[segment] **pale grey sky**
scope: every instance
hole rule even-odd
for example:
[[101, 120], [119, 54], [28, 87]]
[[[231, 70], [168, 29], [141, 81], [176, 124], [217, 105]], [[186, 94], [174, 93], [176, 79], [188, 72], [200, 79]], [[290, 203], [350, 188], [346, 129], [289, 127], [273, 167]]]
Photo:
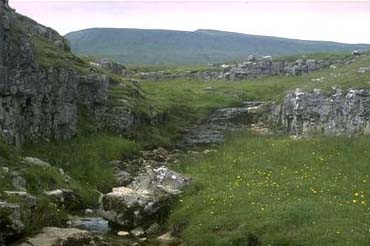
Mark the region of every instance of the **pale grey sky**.
[[20, 13], [28, 16], [47, 26], [54, 28], [62, 34], [86, 28], [99, 27], [166, 29], [192, 31], [198, 29], [213, 29], [253, 34], [313, 40], [324, 40], [354, 43], [370, 43], [370, 33], [369, 29], [370, 17], [370, 1], [364, 1], [284, 1], [170, 1], [166, 0], [158, 1], [151, 0], [147, 1], [106, 1], [70, 0], [66, 1], [48, 0], [41, 1], [23, 0], [10, 0], [10, 5]]

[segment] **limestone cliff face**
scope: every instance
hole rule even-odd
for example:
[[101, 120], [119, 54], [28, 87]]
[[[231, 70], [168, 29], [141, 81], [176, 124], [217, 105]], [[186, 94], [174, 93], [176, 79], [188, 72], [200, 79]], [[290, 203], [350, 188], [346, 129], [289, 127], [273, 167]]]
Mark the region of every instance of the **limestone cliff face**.
[[[74, 62], [78, 62], [78, 58], [74, 57], [70, 52], [66, 41], [58, 33], [51, 29], [38, 24], [32, 20], [16, 13], [8, 6], [7, 0], [0, 0], [0, 138], [11, 144], [20, 145], [26, 141], [35, 141], [41, 139], [69, 139], [77, 133], [78, 104], [84, 104], [94, 114], [101, 109], [107, 100], [107, 93], [109, 85], [109, 78], [100, 74], [83, 74], [75, 68]], [[48, 52], [46, 56], [43, 52]]]
[[284, 130], [291, 134], [304, 135], [320, 134], [329, 135], [345, 135], [350, 136], [370, 133], [370, 92], [366, 90], [351, 90], [345, 91], [337, 90], [329, 96], [320, 90], [315, 90], [312, 92], [304, 92], [300, 90], [296, 91], [287, 95], [282, 105], [272, 107], [271, 116], [272, 122], [282, 126]]

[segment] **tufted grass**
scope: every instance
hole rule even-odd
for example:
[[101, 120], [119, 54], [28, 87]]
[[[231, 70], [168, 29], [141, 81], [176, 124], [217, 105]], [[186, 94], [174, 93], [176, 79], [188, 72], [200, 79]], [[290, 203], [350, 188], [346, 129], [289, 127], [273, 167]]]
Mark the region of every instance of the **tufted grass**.
[[297, 140], [293, 140], [287, 137], [260, 137], [241, 133], [231, 137], [217, 151], [206, 154], [190, 154], [184, 157], [180, 170], [193, 177], [196, 185], [181, 198], [179, 205], [170, 218], [170, 222], [175, 231], [179, 232], [187, 245], [313, 245], [333, 245], [337, 246], [360, 245], [370, 245], [370, 211], [369, 188], [370, 152], [368, 148], [370, 142], [369, 138], [343, 138], [325, 137]]
[[[370, 67], [370, 56], [366, 55], [365, 56], [357, 57], [353, 63], [348, 65], [336, 65], [337, 69], [325, 69], [300, 76], [273, 76], [261, 78], [238, 81], [212, 81], [186, 80], [162, 81], [157, 82], [145, 81], [140, 84], [147, 97], [147, 99], [160, 108], [165, 109], [175, 105], [182, 105], [197, 110], [201, 110], [221, 107], [230, 104], [240, 103], [240, 100], [253, 100], [280, 101], [289, 90], [295, 90], [297, 87], [305, 90], [311, 90], [317, 88], [330, 92], [333, 87], [344, 89], [370, 88], [370, 80], [369, 73], [357, 73], [358, 67]], [[320, 82], [315, 80], [319, 78], [323, 79]], [[209, 86], [213, 90], [206, 90]]]
[[[139, 151], [140, 145], [137, 143], [118, 136], [100, 135], [93, 135], [86, 137], [80, 137], [67, 141], [47, 143], [25, 146], [22, 154], [25, 156], [34, 156], [50, 162], [54, 167], [61, 168], [69, 175], [71, 176], [74, 182], [64, 188], [71, 188], [79, 192], [87, 206], [96, 206], [98, 201], [99, 193], [109, 192], [114, 183], [112, 167], [110, 160], [118, 160], [133, 155]], [[46, 189], [54, 189], [66, 186], [63, 182], [55, 169], [50, 169], [28, 168], [25, 172], [31, 186], [33, 192], [41, 192]]]

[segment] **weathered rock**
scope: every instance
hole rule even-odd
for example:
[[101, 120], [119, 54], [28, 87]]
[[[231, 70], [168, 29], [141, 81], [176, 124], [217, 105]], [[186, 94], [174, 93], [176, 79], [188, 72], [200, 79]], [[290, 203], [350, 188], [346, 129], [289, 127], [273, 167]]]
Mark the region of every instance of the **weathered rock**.
[[358, 73], [370, 73], [370, 67], [362, 67], [358, 69]]
[[88, 246], [95, 245], [92, 235], [88, 231], [72, 228], [64, 228], [46, 227], [39, 234], [32, 238], [26, 239], [24, 243], [23, 243], [18, 246], [78, 246]]
[[115, 74], [122, 75], [120, 76], [125, 76], [126, 72], [126, 67], [118, 63], [112, 61], [108, 59], [103, 59], [97, 62], [98, 66], [111, 72]]
[[10, 239], [13, 239], [18, 237], [22, 234], [24, 230], [24, 226], [21, 220], [21, 209], [19, 205], [0, 201], [0, 229], [1, 227], [0, 234], [0, 244], [5, 242]]
[[88, 209], [88, 208], [84, 210], [84, 214], [86, 215], [90, 215], [94, 213], [94, 210], [92, 209]]
[[320, 90], [315, 90], [312, 92], [305, 92], [298, 90], [286, 96], [284, 103], [281, 105], [272, 107], [271, 116], [272, 121], [277, 124], [282, 126], [288, 133], [298, 135], [310, 135], [314, 134], [337, 135], [343, 135], [370, 134], [370, 93], [366, 90], [350, 90], [346, 92], [338, 90], [332, 95], [327, 95]]
[[[108, 101], [108, 89], [112, 82], [111, 78], [97, 71], [83, 72], [75, 67], [85, 63], [72, 55], [66, 40], [55, 31], [39, 24], [28, 18], [18, 14], [7, 6], [7, 0], [0, 3], [0, 133], [0, 137], [8, 143], [20, 146], [26, 141], [34, 141], [56, 139], [69, 139], [77, 134], [77, 128], [78, 114], [88, 115], [94, 125], [99, 129], [114, 130], [115, 133], [123, 134], [136, 123], [133, 107], [127, 104], [112, 108]], [[46, 51], [40, 46], [40, 42], [46, 42], [53, 51], [53, 58], [47, 57]]]
[[225, 108], [217, 110], [203, 123], [189, 130], [184, 137], [184, 138], [178, 145], [178, 147], [188, 147], [200, 145], [204, 145], [217, 144], [222, 143], [227, 132], [236, 129], [240, 129], [244, 125], [249, 125], [256, 122], [258, 117], [260, 109], [264, 106], [262, 102], [245, 102], [246, 107], [232, 108]]
[[31, 157], [24, 157], [22, 161], [24, 163], [31, 166], [44, 167], [51, 167], [51, 165], [47, 162], [44, 161], [37, 158]]
[[119, 186], [126, 186], [132, 182], [134, 178], [133, 177], [130, 173], [126, 172], [128, 171], [119, 170], [118, 173], [115, 174], [116, 178], [116, 184]]
[[21, 176], [18, 172], [12, 172], [10, 173], [11, 179], [11, 181], [14, 188], [20, 191], [26, 191], [27, 182], [25, 178]]
[[7, 167], [0, 167], [0, 176], [1, 178], [5, 178], [5, 177], [9, 172], [9, 168]]
[[130, 231], [130, 234], [134, 236], [135, 237], [143, 237], [145, 235], [145, 231], [142, 227], [138, 227]]
[[146, 235], [156, 235], [160, 230], [160, 225], [157, 223], [153, 223], [155, 224], [150, 225], [146, 231], [145, 230]]
[[172, 236], [171, 232], [168, 232], [164, 234], [158, 237], [157, 236], [157, 241], [159, 242], [161, 246], [171, 246], [178, 245], [182, 242], [179, 239]]
[[116, 133], [120, 134], [125, 133], [132, 128], [135, 124], [135, 118], [133, 110], [131, 105], [126, 104], [126, 105], [121, 106], [117, 107], [106, 108], [106, 109], [101, 115], [99, 118], [99, 121], [102, 128], [105, 128], [115, 133]]
[[352, 50], [352, 55], [357, 56], [359, 56], [365, 54], [365, 51], [358, 50], [354, 50], [353, 52]]
[[144, 171], [136, 177], [132, 183], [125, 187], [114, 188], [112, 192], [103, 196], [101, 200], [101, 212], [102, 216], [114, 224], [129, 228], [135, 228], [138, 226], [142, 226], [149, 225], [156, 221], [159, 217], [161, 212], [167, 208], [172, 198], [181, 193], [185, 186], [186, 186], [190, 183], [190, 179], [166, 168], [167, 167], [161, 167], [157, 169], [146, 167]]
[[122, 237], [129, 236], [130, 233], [126, 231], [121, 231], [117, 232], [118, 237], [119, 236], [124, 236]]
[[34, 208], [37, 204], [37, 198], [31, 195], [26, 192], [22, 191], [4, 191], [4, 193], [6, 196], [7, 201], [9, 198], [18, 199], [22, 201], [28, 208]]
[[79, 195], [75, 192], [71, 190], [70, 190], [62, 188], [56, 190], [48, 191], [43, 192], [54, 202], [60, 206], [64, 207], [68, 209], [80, 209], [82, 206], [82, 201]]

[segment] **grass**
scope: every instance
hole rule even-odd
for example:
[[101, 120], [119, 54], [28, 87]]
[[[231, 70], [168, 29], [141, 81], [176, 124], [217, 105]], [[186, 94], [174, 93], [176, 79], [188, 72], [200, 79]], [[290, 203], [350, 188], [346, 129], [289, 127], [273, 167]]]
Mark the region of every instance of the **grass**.
[[260, 137], [240, 134], [232, 137], [214, 153], [185, 156], [180, 170], [193, 177], [196, 185], [181, 198], [179, 206], [172, 215], [170, 221], [175, 229], [182, 231], [181, 235], [187, 245], [340, 245], [370, 245], [369, 168], [370, 152], [368, 148], [370, 140], [365, 138], [317, 138], [298, 140], [293, 140], [286, 137]]
[[49, 161], [54, 167], [61, 168], [75, 181], [67, 186], [55, 169], [43, 169], [32, 167], [23, 170], [30, 185], [29, 189], [34, 193], [42, 193], [42, 191], [64, 187], [73, 189], [80, 193], [87, 206], [97, 206], [99, 192], [109, 192], [114, 185], [114, 181], [111, 160], [119, 160], [137, 153], [140, 148], [139, 144], [133, 141], [130, 141], [124, 138], [106, 135], [100, 135], [100, 136], [80, 137], [67, 141], [25, 146], [22, 154], [25, 156], [36, 156], [41, 159]]
[[[354, 88], [370, 88], [370, 80], [368, 74], [357, 72], [358, 68], [370, 66], [370, 56], [363, 56], [357, 58], [351, 65], [337, 65], [337, 69], [325, 69], [300, 76], [273, 76], [240, 81], [213, 81], [183, 80], [152, 82], [142, 82], [142, 89], [147, 93], [148, 99], [156, 105], [163, 107], [170, 107], [174, 104], [185, 104], [190, 108], [216, 107], [230, 103], [240, 102], [239, 99], [252, 100], [281, 100], [287, 91], [299, 88], [310, 90], [318, 88], [329, 91], [334, 87], [343, 89]], [[212, 87], [213, 89], [208, 92], [207, 87]], [[321, 77], [320, 81], [316, 80]]]
[[[209, 113], [218, 108], [240, 105], [242, 101], [256, 100], [269, 102], [272, 101], [281, 102], [288, 91], [294, 90], [298, 87], [308, 91], [317, 88], [322, 89], [328, 93], [331, 93], [333, 87], [344, 89], [355, 88], [370, 88], [370, 79], [367, 73], [357, 73], [358, 68], [363, 67], [370, 66], [370, 56], [363, 56], [356, 59], [355, 63], [348, 65], [338, 65], [336, 69], [326, 69], [301, 76], [274, 76], [243, 81], [215, 81], [181, 80], [165, 81], [153, 82], [149, 81], [141, 82], [140, 87], [143, 92], [145, 104], [143, 104], [141, 112], [148, 112], [143, 107], [150, 105], [157, 111], [159, 115], [163, 115], [166, 123], [158, 125], [154, 127], [148, 126], [138, 129], [136, 137], [141, 134], [145, 138], [139, 138], [144, 142], [153, 141], [151, 145], [169, 145], [179, 138], [184, 129], [206, 118]], [[124, 95], [125, 91], [115, 87], [113, 100], [125, 99], [128, 95]]]

